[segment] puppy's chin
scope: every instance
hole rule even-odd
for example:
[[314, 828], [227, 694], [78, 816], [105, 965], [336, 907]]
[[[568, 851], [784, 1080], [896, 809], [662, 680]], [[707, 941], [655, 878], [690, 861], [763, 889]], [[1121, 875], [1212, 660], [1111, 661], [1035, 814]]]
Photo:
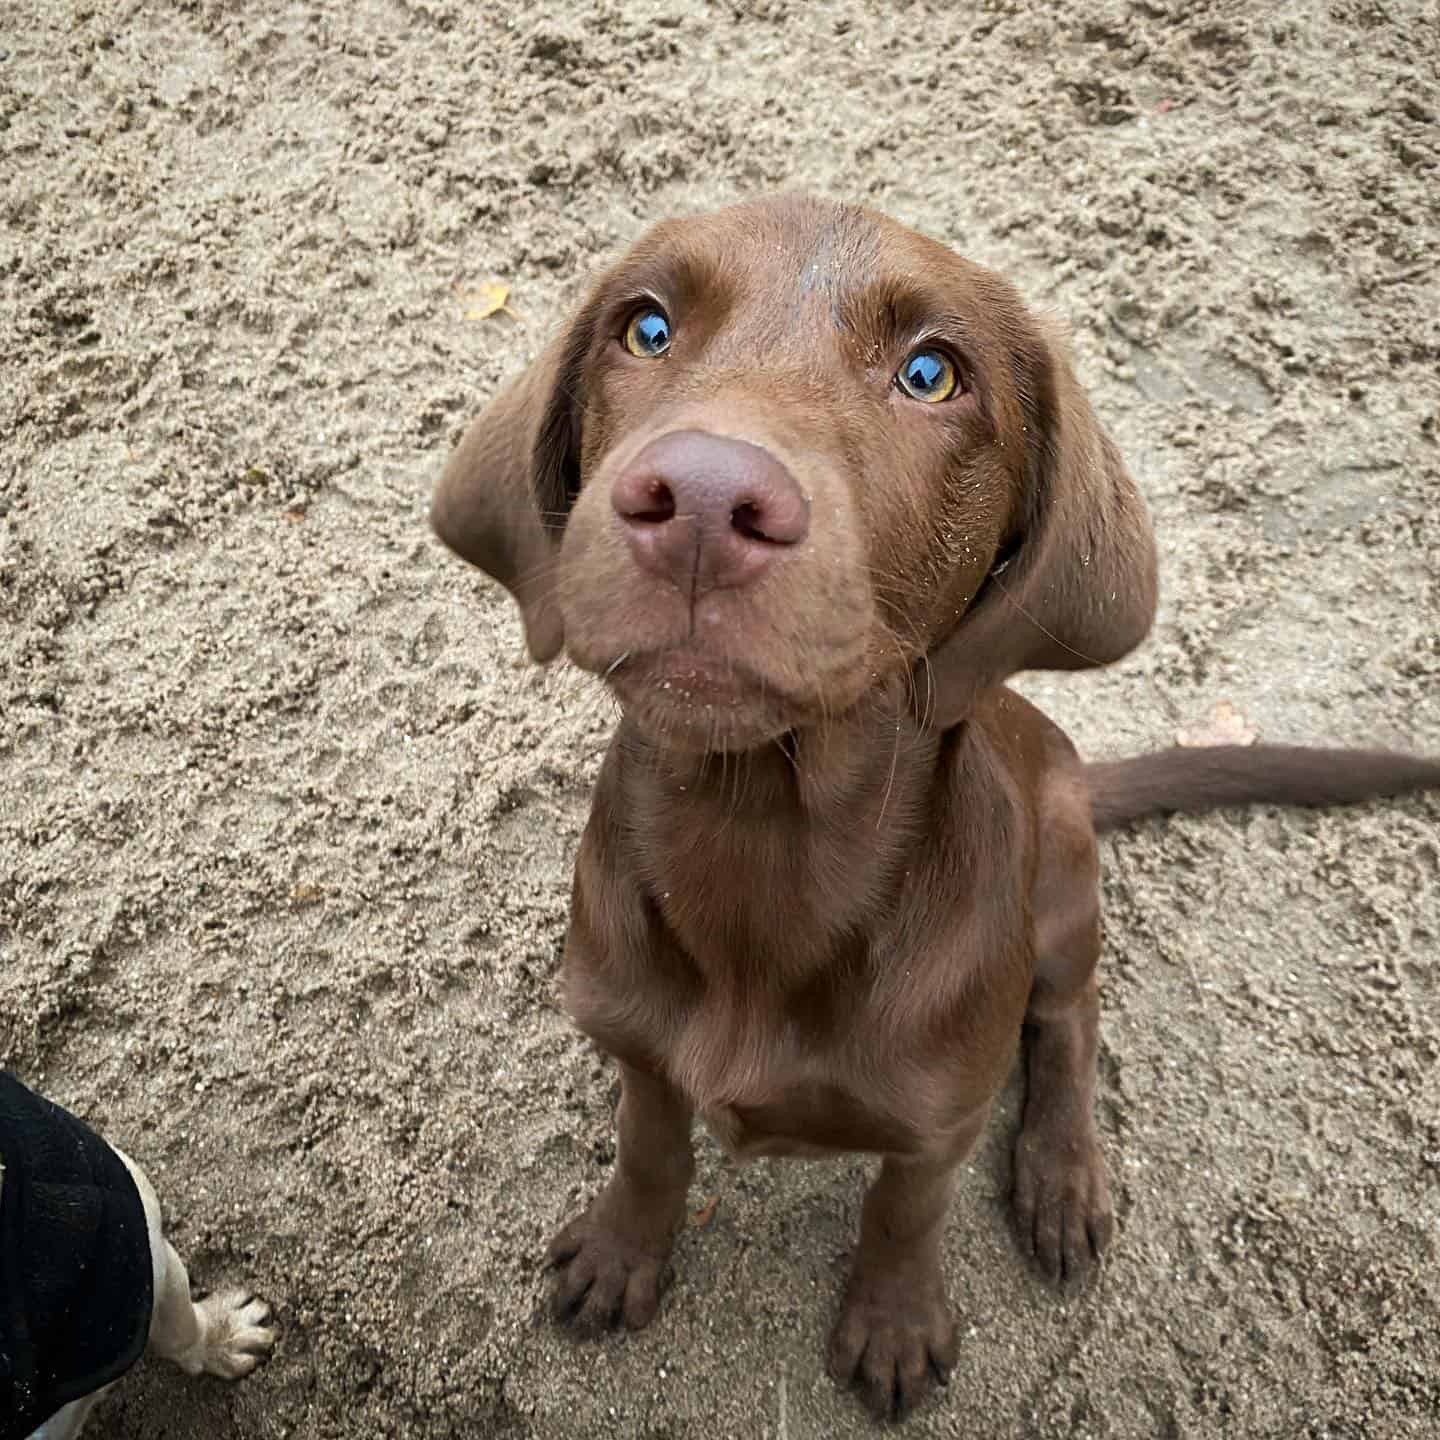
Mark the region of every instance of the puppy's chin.
[[600, 671], [635, 729], [657, 747], [687, 754], [732, 753], [757, 749], [776, 741], [790, 731], [812, 725], [834, 710], [823, 699], [791, 695], [756, 671], [735, 661], [679, 650], [629, 655]]

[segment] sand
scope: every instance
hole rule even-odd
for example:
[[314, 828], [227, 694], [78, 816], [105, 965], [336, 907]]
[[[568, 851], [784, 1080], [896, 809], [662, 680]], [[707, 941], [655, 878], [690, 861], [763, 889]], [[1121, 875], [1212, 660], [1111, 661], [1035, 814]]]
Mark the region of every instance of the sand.
[[[1080, 371], [1140, 478], [1162, 537], [1164, 606], [1152, 640], [1111, 673], [1024, 683], [1095, 757], [1166, 743], [1228, 700], [1266, 740], [1379, 741], [1440, 751], [1440, 83], [1435, 5], [1183, 3], [616, 3], [558, 8], [436, 0], [160, 4], [9, 0], [0, 31], [0, 1061], [89, 1118], [149, 1169], [199, 1290], [253, 1278], [284, 1328], [274, 1363], [237, 1389], [144, 1363], [103, 1409], [103, 1437], [855, 1437], [874, 1430], [821, 1366], [861, 1194], [861, 1162], [731, 1166], [703, 1139], [693, 1207], [718, 1199], [710, 1226], [687, 1229], [659, 1321], [641, 1336], [576, 1346], [543, 1318], [543, 1241], [609, 1173], [614, 1072], [571, 1030], [556, 1001], [569, 869], [614, 710], [589, 678], [527, 667], [509, 602], [428, 536], [426, 494], [467, 416], [544, 341], [593, 271], [652, 219], [786, 186], [872, 202], [1003, 271], [1074, 328]], [[1014, 1086], [964, 1176], [946, 1253], [965, 1349], [950, 1390], [909, 1424], [914, 1437], [1427, 1437], [1440, 1425], [1440, 801], [1431, 797], [1324, 814], [1264, 810], [1145, 826], [1105, 843], [1108, 944], [1100, 1111], [1121, 1229], [1099, 1283], [1063, 1298], [1030, 1276], [1006, 1227]], [[488, 282], [508, 284], [510, 311], [476, 319]]]

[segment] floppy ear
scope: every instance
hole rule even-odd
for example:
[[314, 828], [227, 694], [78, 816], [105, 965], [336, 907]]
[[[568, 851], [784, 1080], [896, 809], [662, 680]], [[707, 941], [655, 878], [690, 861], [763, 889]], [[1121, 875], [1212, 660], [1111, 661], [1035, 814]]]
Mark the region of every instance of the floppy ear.
[[982, 692], [1025, 669], [1084, 669], [1116, 661], [1136, 647], [1149, 631], [1157, 605], [1157, 559], [1149, 518], [1135, 484], [1076, 378], [1060, 340], [1042, 331], [1020, 342], [1013, 365], [1024, 421], [1024, 491], [1020, 526], [970, 608], [917, 669], [917, 710], [930, 724], [943, 729], [965, 718]]
[[432, 527], [446, 546], [505, 586], [519, 604], [529, 655], [541, 664], [557, 656], [564, 643], [563, 621], [556, 598], [555, 571], [561, 532], [580, 485], [580, 388], [583, 365], [593, 331], [588, 309], [565, 332], [553, 340], [525, 372], [507, 384], [471, 424], [447, 464], [436, 487], [430, 512]]

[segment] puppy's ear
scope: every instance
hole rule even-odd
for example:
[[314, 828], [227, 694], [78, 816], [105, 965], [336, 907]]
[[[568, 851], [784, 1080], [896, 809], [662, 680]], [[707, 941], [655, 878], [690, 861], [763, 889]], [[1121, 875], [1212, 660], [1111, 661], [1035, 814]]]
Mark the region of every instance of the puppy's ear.
[[1157, 558], [1149, 519], [1139, 491], [1075, 377], [1062, 342], [1048, 331], [1038, 330], [1017, 345], [1013, 367], [1023, 418], [1024, 470], [1020, 522], [973, 604], [916, 671], [917, 710], [930, 724], [943, 729], [963, 719], [983, 691], [1026, 669], [1084, 669], [1116, 661], [1138, 646], [1150, 629], [1157, 603]]
[[507, 384], [472, 423], [444, 469], [432, 498], [431, 524], [447, 547], [503, 584], [519, 604], [530, 656], [541, 664], [557, 656], [564, 643], [563, 621], [556, 598], [555, 573], [560, 536], [580, 485], [581, 376], [594, 329], [588, 308], [524, 373]]

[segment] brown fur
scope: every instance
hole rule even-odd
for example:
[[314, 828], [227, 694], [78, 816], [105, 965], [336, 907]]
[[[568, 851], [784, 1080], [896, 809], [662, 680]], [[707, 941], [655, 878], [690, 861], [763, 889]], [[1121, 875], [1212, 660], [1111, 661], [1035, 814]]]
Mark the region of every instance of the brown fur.
[[[1081, 1272], [1106, 1246], [1113, 1221], [1093, 1119], [1100, 934], [1095, 831], [1148, 813], [1256, 798], [1324, 802], [1440, 783], [1440, 764], [1403, 757], [1279, 750], [1185, 751], [1086, 769], [1062, 732], [1003, 683], [1019, 669], [1100, 666], [1141, 642], [1156, 608], [1156, 558], [1143, 503], [1055, 338], [1002, 279], [872, 212], [790, 196], [656, 227], [599, 281], [567, 330], [474, 424], [439, 482], [432, 519], [443, 540], [515, 593], [537, 661], [560, 653], [609, 682], [623, 707], [577, 862], [564, 976], [570, 1013], [622, 1067], [618, 1160], [609, 1186], [553, 1243], [558, 1313], [588, 1327], [649, 1322], [690, 1177], [693, 1114], [738, 1156], [865, 1150], [885, 1157], [865, 1207], [850, 1285], [832, 1340], [831, 1368], [879, 1413], [904, 1413], [955, 1361], [937, 1257], [955, 1166], [973, 1145], [1026, 1033], [1028, 1097], [1016, 1153], [1015, 1206], [1024, 1243], [1053, 1277]], [[809, 499], [806, 542], [775, 549], [754, 583], [702, 590], [635, 565], [611, 492], [649, 443], [685, 429], [732, 437], [766, 449]], [[906, 353], [937, 341], [958, 358], [964, 392], [933, 406], [906, 397], [891, 381]], [[628, 318], [659, 301], [674, 324], [670, 351], [638, 359], [619, 344]]]

